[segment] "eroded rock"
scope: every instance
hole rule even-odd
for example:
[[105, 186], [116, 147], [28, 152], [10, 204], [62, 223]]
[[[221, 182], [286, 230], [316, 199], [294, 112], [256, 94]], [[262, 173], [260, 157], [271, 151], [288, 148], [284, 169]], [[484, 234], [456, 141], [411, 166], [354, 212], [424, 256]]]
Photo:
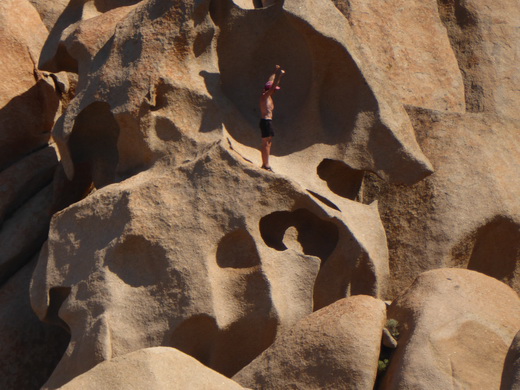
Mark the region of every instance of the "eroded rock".
[[520, 227], [520, 205], [516, 197], [520, 190], [520, 177], [517, 173], [520, 162], [520, 129], [515, 121], [479, 114], [455, 114], [409, 108], [420, 144], [436, 167], [436, 173], [413, 186], [391, 186], [376, 180], [371, 181], [365, 180], [364, 193], [369, 199], [377, 199], [388, 240], [392, 286], [390, 294], [395, 296], [404, 289], [421, 273], [430, 269], [449, 267], [469, 268], [497, 278], [512, 287], [519, 293]]
[[466, 106], [469, 112], [497, 113], [501, 117], [518, 120], [520, 116], [518, 109], [518, 92], [520, 85], [520, 77], [516, 69], [518, 61], [518, 43], [520, 39], [519, 21], [520, 17], [520, 9], [515, 1], [502, 1], [498, 4], [490, 0], [479, 1], [439, 0], [439, 12], [446, 27], [464, 79]]
[[378, 1], [332, 0], [348, 21], [359, 42], [359, 50], [371, 61], [371, 65], [377, 68], [376, 74], [384, 88], [391, 88], [393, 95], [400, 98], [402, 103], [431, 109], [465, 112], [464, 84], [458, 63], [445, 28], [438, 13], [437, 1], [394, 0], [382, 2]]
[[[377, 247], [368, 252], [338, 211], [331, 210], [287, 179], [255, 168], [221, 145], [216, 144], [200, 157], [173, 170], [157, 167], [119, 183], [104, 187], [54, 216], [47, 246], [42, 254], [32, 285], [32, 303], [40, 318], [59, 323], [62, 319], [72, 331], [71, 345], [48, 383], [47, 388], [59, 386], [102, 361], [139, 349], [159, 345], [175, 347], [193, 356], [210, 367], [227, 375], [233, 375], [272, 343], [276, 334], [312, 312], [315, 300], [326, 298], [335, 301], [353, 291], [378, 292], [385, 280], [384, 258], [378, 258]], [[295, 227], [302, 250], [287, 249], [285, 232], [291, 226]], [[53, 291], [70, 292], [53, 301]], [[324, 249], [320, 244], [325, 236], [331, 245]]]
[[0, 81], [0, 170], [4, 169], [26, 155], [47, 144], [59, 104], [52, 80], [37, 70], [36, 66], [40, 52], [48, 33], [34, 7], [26, 0], [5, 0], [0, 5], [0, 50], [3, 54], [0, 58], [0, 67], [2, 71], [2, 77]]
[[100, 364], [89, 371], [77, 377], [58, 389], [63, 390], [83, 390], [142, 389], [181, 390], [189, 388], [206, 389], [238, 390], [244, 388], [238, 384], [218, 373], [209, 369], [193, 358], [173, 348], [157, 347], [139, 350]]
[[386, 320], [386, 311], [384, 302], [368, 296], [356, 295], [339, 301], [313, 313], [299, 322], [290, 329], [279, 335], [274, 344], [261, 355], [233, 377], [237, 382], [247, 387], [258, 389], [286, 389], [290, 388], [307, 389], [327, 388], [372, 389], [375, 383], [383, 327]]
[[509, 287], [495, 279], [473, 271], [456, 269], [440, 269], [424, 273], [418, 277], [412, 286], [393, 302], [388, 311], [388, 317], [398, 321], [400, 334], [398, 347], [393, 354], [385, 376], [381, 385], [383, 389], [440, 389], [444, 390], [461, 388], [476, 389], [496, 389], [500, 387], [501, 377], [504, 361], [509, 347], [520, 326], [520, 300], [517, 294]]

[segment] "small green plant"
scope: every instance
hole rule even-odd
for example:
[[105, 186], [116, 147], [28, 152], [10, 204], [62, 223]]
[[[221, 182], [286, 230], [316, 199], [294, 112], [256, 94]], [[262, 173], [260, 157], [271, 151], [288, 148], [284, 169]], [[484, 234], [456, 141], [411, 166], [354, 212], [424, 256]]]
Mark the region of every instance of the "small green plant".
[[389, 359], [378, 360], [378, 374], [381, 374], [385, 372], [389, 364]]
[[392, 336], [393, 337], [396, 339], [398, 338], [400, 334], [399, 331], [398, 326], [399, 328], [399, 323], [397, 320], [393, 319], [388, 319], [386, 323], [386, 327]]

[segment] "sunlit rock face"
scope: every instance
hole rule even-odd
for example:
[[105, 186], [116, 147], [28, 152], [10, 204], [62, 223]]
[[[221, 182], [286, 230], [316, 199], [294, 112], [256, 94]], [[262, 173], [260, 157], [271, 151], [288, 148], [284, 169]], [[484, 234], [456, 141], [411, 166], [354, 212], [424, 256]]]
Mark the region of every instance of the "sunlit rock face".
[[[272, 343], [277, 333], [313, 311], [354, 293], [385, 297], [389, 271], [386, 239], [376, 206], [360, 203], [363, 170], [370, 170], [393, 182], [411, 184], [431, 173], [431, 165], [417, 145], [407, 113], [372, 80], [372, 73], [357, 56], [351, 32], [332, 3], [320, 6], [341, 31], [324, 24], [295, 1], [257, 10], [245, 9], [231, 2], [170, 2], [148, 1], [111, 8], [79, 21], [48, 38], [44, 55], [59, 47], [41, 66], [59, 66], [66, 58], [76, 60], [79, 73], [77, 93], [53, 130], [66, 176], [79, 186], [97, 188], [86, 198], [56, 214], [31, 287], [33, 304], [40, 318], [61, 324], [71, 330], [71, 345], [46, 386], [57, 387], [100, 362], [142, 348], [161, 345], [175, 347], [227, 375], [233, 375]], [[288, 70], [279, 102], [279, 135], [273, 159], [276, 175], [259, 169], [257, 95], [276, 59]], [[113, 35], [96, 29], [95, 17], [116, 25]], [[280, 47], [271, 45], [278, 33], [287, 38]]]
[[[295, 325], [323, 307], [334, 317], [333, 303], [353, 295], [367, 295], [386, 300], [398, 297], [422, 272], [443, 267], [468, 268], [495, 278], [520, 291], [520, 243], [518, 89], [514, 42], [518, 42], [518, 6], [506, 1], [497, 6], [480, 2], [391, 0], [383, 2], [348, 0], [80, 0], [47, 2], [27, 0], [1, 3], [0, 45], [9, 54], [0, 60], [10, 77], [1, 81], [0, 134], [0, 220], [1, 283], [12, 277], [43, 247], [31, 282], [31, 303], [40, 319], [65, 328], [71, 336], [69, 347], [44, 388], [58, 388], [104, 361], [141, 351], [128, 359], [148, 359], [147, 347], [173, 347], [229, 378], [254, 361], [284, 333], [299, 328]], [[277, 63], [287, 71], [275, 100], [275, 136], [271, 159], [274, 174], [261, 169], [258, 94]], [[369, 382], [384, 383], [375, 365], [382, 318], [378, 320], [366, 349], [373, 352], [361, 370]], [[353, 306], [352, 321], [370, 317]], [[340, 376], [348, 383], [351, 375], [344, 370]], [[352, 342], [342, 340], [346, 351]]]

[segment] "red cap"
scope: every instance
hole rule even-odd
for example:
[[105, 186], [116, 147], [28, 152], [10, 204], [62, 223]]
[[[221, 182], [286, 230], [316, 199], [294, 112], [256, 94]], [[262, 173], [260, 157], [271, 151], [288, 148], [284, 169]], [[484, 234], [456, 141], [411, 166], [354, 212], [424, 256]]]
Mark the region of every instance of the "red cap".
[[[271, 88], [273, 84], [274, 83], [270, 81], [265, 84], [264, 89], [266, 91], [270, 89], [271, 89]], [[281, 88], [278, 86], [276, 86], [276, 90], [280, 90]]]

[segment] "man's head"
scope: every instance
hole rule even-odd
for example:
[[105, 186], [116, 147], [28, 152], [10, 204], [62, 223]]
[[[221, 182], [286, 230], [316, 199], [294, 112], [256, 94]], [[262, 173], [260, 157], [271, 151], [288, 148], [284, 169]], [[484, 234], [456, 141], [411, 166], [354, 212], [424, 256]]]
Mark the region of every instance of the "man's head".
[[[267, 91], [272, 88], [273, 82], [270, 81], [268, 82], [264, 85], [264, 91]], [[278, 86], [277, 85], [275, 90], [279, 90], [282, 89]]]

